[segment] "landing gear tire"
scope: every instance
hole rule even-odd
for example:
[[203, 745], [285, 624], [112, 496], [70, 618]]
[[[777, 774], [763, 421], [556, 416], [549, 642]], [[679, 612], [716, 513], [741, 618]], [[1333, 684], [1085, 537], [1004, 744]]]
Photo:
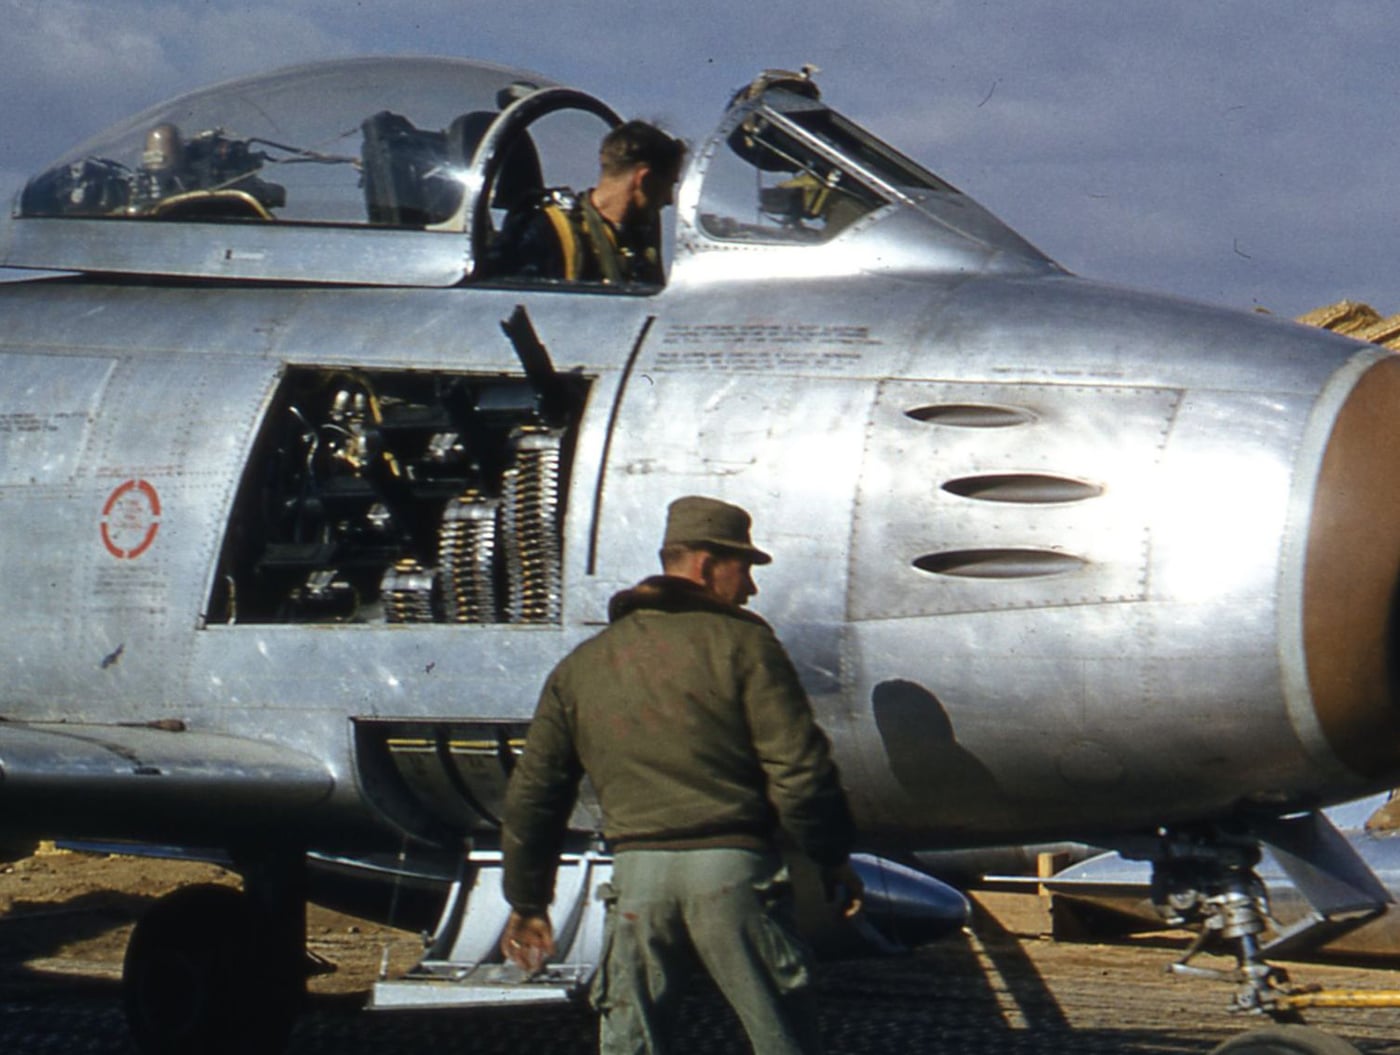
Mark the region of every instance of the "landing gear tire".
[[1236, 1036], [1214, 1048], [1210, 1055], [1360, 1055], [1358, 1048], [1341, 1038], [1304, 1025], [1276, 1025]]
[[126, 952], [123, 971], [124, 1004], [132, 1036], [143, 1055], [244, 1055], [255, 1052], [271, 1055], [284, 1049], [299, 1005], [296, 965], [280, 964], [269, 931], [244, 895], [233, 888], [209, 885], [184, 888], [158, 901], [138, 922]]

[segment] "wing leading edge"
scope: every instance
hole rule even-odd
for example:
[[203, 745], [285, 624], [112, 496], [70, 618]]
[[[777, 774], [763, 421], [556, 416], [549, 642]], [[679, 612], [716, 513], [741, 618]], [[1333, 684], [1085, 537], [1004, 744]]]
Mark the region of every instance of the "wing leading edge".
[[280, 824], [291, 825], [329, 797], [336, 781], [324, 762], [285, 746], [214, 733], [143, 726], [56, 723], [25, 723], [0, 721], [0, 799], [7, 829], [33, 836], [171, 838], [220, 843], [246, 832], [266, 835]]

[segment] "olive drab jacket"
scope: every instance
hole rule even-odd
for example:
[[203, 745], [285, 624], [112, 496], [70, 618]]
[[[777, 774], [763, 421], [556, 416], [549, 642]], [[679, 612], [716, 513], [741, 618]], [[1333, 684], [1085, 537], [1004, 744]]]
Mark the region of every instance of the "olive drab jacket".
[[770, 627], [759, 616], [720, 601], [689, 580], [657, 575], [611, 599], [609, 628], [577, 648], [556, 667], [543, 689], [522, 756], [510, 780], [504, 816], [505, 897], [519, 912], [543, 912], [551, 900], [557, 860], [581, 778], [586, 773], [594, 785], [604, 817], [605, 836], [617, 853], [636, 848], [771, 847], [780, 825], [800, 849], [821, 865], [841, 865], [851, 848], [855, 830], [826, 737], [818, 727], [793, 665]]
[[661, 234], [655, 218], [619, 228], [608, 222], [591, 203], [591, 191], [576, 194], [564, 188], [553, 188], [509, 214], [488, 254], [488, 270], [495, 275], [613, 285], [664, 285], [665, 275], [661, 260]]

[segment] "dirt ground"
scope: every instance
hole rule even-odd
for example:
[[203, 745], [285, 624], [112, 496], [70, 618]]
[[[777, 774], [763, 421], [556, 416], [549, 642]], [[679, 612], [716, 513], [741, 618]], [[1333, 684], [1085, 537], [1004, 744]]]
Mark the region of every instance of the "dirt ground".
[[[0, 866], [0, 985], [8, 987], [49, 974], [77, 974], [97, 978], [118, 979], [131, 926], [145, 907], [167, 892], [186, 885], [209, 883], [239, 886], [238, 876], [216, 865], [112, 855], [94, 855], [41, 847], [38, 853]], [[308, 951], [327, 968], [310, 980], [312, 993], [343, 994], [367, 992], [384, 965], [394, 975], [415, 964], [423, 949], [421, 935], [371, 923], [312, 905], [308, 911]]]
[[[1002, 913], [979, 912], [967, 933], [941, 940], [904, 957], [848, 960], [821, 965], [817, 981], [821, 1025], [830, 1055], [927, 1051], [976, 1055], [1058, 1055], [1065, 1050], [1142, 1055], [1205, 1055], [1222, 1040], [1267, 1023], [1226, 1014], [1230, 985], [1167, 975], [1166, 968], [1183, 950], [1182, 935], [1103, 943], [1059, 943], [1031, 936]], [[131, 923], [156, 897], [183, 884], [237, 882], [237, 877], [213, 865], [47, 851], [0, 866], [0, 1046], [27, 1054], [74, 1051], [128, 1055], [117, 984]], [[351, 1055], [451, 1050], [469, 1033], [473, 1051], [578, 1055], [593, 1050], [591, 1016], [583, 1009], [450, 1013], [370, 1013], [359, 1010], [384, 963], [393, 977], [418, 960], [421, 936], [312, 907], [309, 914], [308, 949], [329, 968], [310, 980], [311, 999], [287, 1055], [329, 1052]], [[679, 1055], [746, 1050], [736, 1025], [715, 993], [701, 984], [687, 1002]], [[1400, 1010], [1308, 1012], [1309, 1024], [1346, 1037], [1366, 1055], [1400, 1055]], [[1289, 964], [1295, 981], [1372, 990], [1400, 984], [1392, 970]]]

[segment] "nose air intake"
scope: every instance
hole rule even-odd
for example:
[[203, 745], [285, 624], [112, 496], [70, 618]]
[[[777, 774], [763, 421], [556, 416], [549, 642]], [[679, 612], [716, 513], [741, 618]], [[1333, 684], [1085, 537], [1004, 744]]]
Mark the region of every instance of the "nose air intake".
[[1366, 776], [1379, 776], [1400, 767], [1400, 703], [1397, 699], [1397, 587], [1400, 583], [1400, 355], [1377, 360], [1360, 378], [1338, 412], [1323, 457], [1310, 520], [1303, 581], [1303, 643], [1314, 710], [1332, 750], [1347, 765]]

